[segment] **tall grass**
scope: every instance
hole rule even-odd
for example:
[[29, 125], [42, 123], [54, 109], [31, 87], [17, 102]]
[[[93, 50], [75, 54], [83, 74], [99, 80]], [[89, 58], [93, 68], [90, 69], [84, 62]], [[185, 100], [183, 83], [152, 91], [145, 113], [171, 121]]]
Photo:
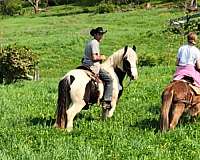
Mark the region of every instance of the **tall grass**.
[[[139, 9], [130, 12], [122, 13], [114, 13], [98, 15], [90, 14], [81, 14], [75, 15], [71, 14], [62, 16], [58, 13], [58, 17], [54, 12], [49, 11], [48, 15], [35, 16], [13, 17], [4, 19], [0, 21], [1, 31], [1, 47], [15, 43], [30, 47], [40, 56], [40, 67], [41, 77], [40, 81], [23, 81], [10, 85], [0, 86], [0, 159], [75, 159], [85, 160], [108, 159], [199, 159], [200, 152], [199, 145], [199, 119], [192, 123], [189, 118], [185, 117], [175, 130], [162, 134], [158, 131], [160, 102], [160, 96], [163, 89], [170, 81], [175, 68], [173, 64], [175, 61], [175, 55], [181, 41], [179, 36], [169, 36], [161, 32], [166, 29], [166, 24], [168, 19], [182, 14], [181, 12], [165, 9], [145, 10]], [[102, 26], [108, 30], [102, 42], [101, 49], [102, 53], [110, 55], [117, 49], [124, 47], [126, 45], [132, 46], [134, 43], [137, 47], [137, 52], [139, 57], [151, 56], [162, 57], [164, 62], [173, 61], [169, 63], [163, 63], [159, 66], [149, 67], [139, 67], [139, 79], [128, 86], [128, 81], [126, 78], [124, 92], [118, 104], [113, 117], [106, 121], [101, 120], [101, 108], [96, 105], [91, 106], [88, 111], [82, 111], [77, 117], [74, 122], [74, 129], [72, 133], [67, 133], [66, 131], [53, 128], [54, 119], [57, 97], [57, 87], [59, 79], [68, 71], [79, 65], [83, 52], [85, 42], [90, 39], [89, 34], [90, 29], [98, 26]], [[163, 64], [172, 64], [167, 66]]]

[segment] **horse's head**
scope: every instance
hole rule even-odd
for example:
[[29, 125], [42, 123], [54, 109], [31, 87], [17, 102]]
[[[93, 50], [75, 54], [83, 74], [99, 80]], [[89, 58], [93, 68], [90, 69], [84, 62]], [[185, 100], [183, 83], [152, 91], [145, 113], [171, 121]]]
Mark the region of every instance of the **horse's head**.
[[132, 80], [136, 80], [138, 77], [138, 73], [136, 63], [137, 63], [137, 59], [136, 48], [134, 45], [133, 48], [131, 48], [127, 46], [124, 49], [124, 53], [122, 58], [123, 62], [123, 71], [127, 73], [127, 74]]

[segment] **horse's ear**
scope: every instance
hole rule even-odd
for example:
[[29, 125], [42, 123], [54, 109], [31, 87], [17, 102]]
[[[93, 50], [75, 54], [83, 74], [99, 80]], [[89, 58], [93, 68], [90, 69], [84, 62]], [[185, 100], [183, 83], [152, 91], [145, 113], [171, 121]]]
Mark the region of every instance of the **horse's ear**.
[[132, 49], [136, 52], [136, 46], [134, 44]]
[[124, 57], [128, 49], [128, 46], [125, 46], [123, 56]]

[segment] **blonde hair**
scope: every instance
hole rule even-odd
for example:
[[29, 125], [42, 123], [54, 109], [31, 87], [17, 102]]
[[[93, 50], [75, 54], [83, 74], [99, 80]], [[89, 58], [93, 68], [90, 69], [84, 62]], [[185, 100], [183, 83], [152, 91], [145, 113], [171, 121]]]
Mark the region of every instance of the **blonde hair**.
[[193, 32], [189, 32], [189, 34], [187, 36], [188, 43], [190, 43], [194, 45], [196, 44], [198, 39], [197, 34]]

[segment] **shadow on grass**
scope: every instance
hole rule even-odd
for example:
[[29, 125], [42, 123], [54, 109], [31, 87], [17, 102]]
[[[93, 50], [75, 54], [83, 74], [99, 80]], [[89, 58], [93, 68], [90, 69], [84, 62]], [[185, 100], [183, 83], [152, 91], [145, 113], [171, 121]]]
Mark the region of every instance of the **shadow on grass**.
[[86, 13], [94, 13], [94, 11], [82, 10], [84, 11], [67, 12], [65, 13], [59, 13], [45, 14], [44, 15], [42, 14], [41, 13], [40, 17], [50, 17], [55, 16], [59, 17], [64, 16], [76, 15]]
[[35, 118], [30, 118], [29, 121], [28, 119], [29, 125], [36, 125], [49, 126], [53, 126], [55, 122], [55, 121], [56, 120], [51, 117], [43, 117], [45, 118], [41, 117], [33, 117]]
[[148, 118], [150, 119], [144, 119], [135, 123], [136, 124], [131, 125], [131, 127], [136, 127], [143, 130], [154, 130], [154, 131], [156, 134], [159, 130], [159, 121], [156, 119], [152, 119]]
[[195, 123], [199, 121], [200, 119], [200, 117], [196, 116], [193, 117], [189, 115], [186, 113], [184, 113], [181, 117], [177, 126], [183, 125], [187, 125]]
[[[88, 111], [84, 111], [84, 112], [81, 112], [75, 116], [74, 120], [84, 120], [89, 121], [93, 121], [96, 119], [91, 115], [93, 114], [89, 114], [92, 112]], [[89, 112], [90, 113], [83, 113], [85, 112]]]
[[[153, 130], [155, 134], [156, 133], [159, 131], [159, 118], [158, 119], [156, 118], [147, 118], [140, 121], [138, 121], [134, 124], [130, 126], [132, 127], [136, 127], [143, 130]], [[149, 107], [148, 113], [149, 112], [159, 117], [160, 114], [160, 107], [156, 105], [154, 106]]]
[[156, 106], [150, 106], [149, 111], [150, 112], [156, 115], [159, 115], [160, 113], [160, 106], [154, 105]]
[[[32, 118], [32, 117], [27, 119], [28, 125], [31, 125], [36, 126], [34, 125], [48, 126], [50, 127], [54, 125], [55, 121], [55, 119], [50, 116], [48, 117], [43, 117], [45, 118], [41, 117], [36, 117]], [[74, 121], [78, 120], [93, 121], [96, 119], [91, 115], [92, 114], [86, 115], [84, 113], [80, 113], [76, 115], [74, 119]]]
[[[147, 118], [148, 119], [144, 119], [135, 123], [136, 124], [131, 125], [131, 127], [135, 127], [145, 130], [154, 130], [154, 133], [158, 133], [160, 129], [160, 118]], [[200, 117], [193, 117], [189, 115], [186, 113], [184, 113], [179, 120], [179, 121], [176, 127], [185, 126], [189, 125], [194, 124], [200, 120]], [[152, 106], [149, 108], [149, 112], [153, 113], [154, 115], [158, 115], [158, 117], [160, 117], [160, 107], [156, 106]]]

